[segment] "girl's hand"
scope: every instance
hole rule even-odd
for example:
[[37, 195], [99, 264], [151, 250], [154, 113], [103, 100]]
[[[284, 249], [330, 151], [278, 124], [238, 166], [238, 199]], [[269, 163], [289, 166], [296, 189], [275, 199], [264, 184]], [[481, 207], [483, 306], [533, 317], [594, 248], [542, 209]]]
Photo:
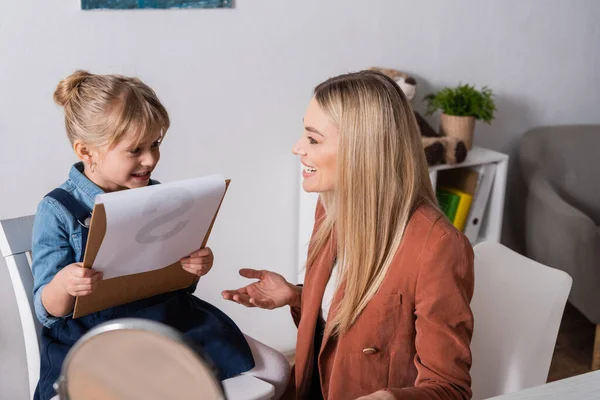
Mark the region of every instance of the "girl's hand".
[[96, 288], [103, 275], [102, 273], [89, 268], [83, 268], [82, 263], [74, 263], [65, 267], [58, 272], [55, 277], [65, 292], [74, 297], [81, 296], [85, 296], [91, 294]]
[[199, 277], [206, 275], [210, 270], [213, 266], [214, 256], [211, 249], [209, 247], [205, 247], [194, 252], [188, 257], [181, 259], [180, 261], [184, 270]]

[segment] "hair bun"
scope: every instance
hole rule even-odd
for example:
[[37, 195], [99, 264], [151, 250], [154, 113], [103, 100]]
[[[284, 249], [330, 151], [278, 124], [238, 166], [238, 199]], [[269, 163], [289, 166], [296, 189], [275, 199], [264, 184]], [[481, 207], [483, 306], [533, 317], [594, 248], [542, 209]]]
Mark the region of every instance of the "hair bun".
[[60, 81], [55, 91], [53, 96], [55, 103], [62, 107], [63, 107], [73, 98], [77, 91], [79, 87], [88, 77], [93, 75], [87, 72], [88, 71], [77, 70], [66, 78]]

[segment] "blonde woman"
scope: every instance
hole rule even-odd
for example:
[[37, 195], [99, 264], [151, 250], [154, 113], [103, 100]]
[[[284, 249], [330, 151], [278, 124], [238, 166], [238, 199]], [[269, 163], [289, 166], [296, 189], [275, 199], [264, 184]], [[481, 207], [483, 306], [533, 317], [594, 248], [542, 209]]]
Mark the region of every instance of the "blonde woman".
[[240, 270], [241, 276], [259, 280], [242, 288], [223, 292], [223, 297], [249, 307], [271, 309], [289, 305], [298, 328], [295, 368], [286, 396], [299, 399], [471, 399], [470, 376], [473, 317], [470, 307], [474, 281], [472, 248], [465, 236], [454, 228], [437, 208], [417, 125], [408, 101], [394, 81], [372, 70], [333, 77], [317, 86], [304, 118], [304, 132], [292, 150], [303, 164], [303, 189], [320, 193], [303, 286], [290, 284], [280, 275], [270, 271]]

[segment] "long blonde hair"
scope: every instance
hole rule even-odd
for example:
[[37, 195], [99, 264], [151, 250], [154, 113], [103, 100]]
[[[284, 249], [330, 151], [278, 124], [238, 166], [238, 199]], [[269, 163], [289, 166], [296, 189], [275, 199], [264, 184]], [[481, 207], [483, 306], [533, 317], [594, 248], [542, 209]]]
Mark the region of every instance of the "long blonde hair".
[[66, 132], [71, 144], [78, 140], [95, 147], [101, 147], [118, 142], [126, 135], [130, 133], [135, 135], [134, 142], [139, 142], [146, 138], [153, 138], [159, 134], [164, 137], [170, 125], [168, 113], [152, 89], [137, 78], [118, 75], [100, 75], [92, 74], [86, 71], [78, 70], [64, 79], [58, 84], [54, 94], [54, 101], [60, 106], [64, 108]]
[[410, 217], [419, 204], [437, 204], [430, 180], [427, 165], [418, 127], [411, 105], [397, 84], [383, 74], [372, 71], [361, 71], [332, 78], [318, 85], [314, 92], [316, 101], [339, 130], [337, 169], [337, 185], [333, 191], [321, 194], [320, 199], [326, 211], [326, 216], [313, 236], [307, 261], [307, 267], [311, 266], [332, 237], [336, 239], [340, 281], [345, 284], [345, 293], [325, 329], [331, 334], [342, 334], [349, 329], [380, 287], [400, 244]]

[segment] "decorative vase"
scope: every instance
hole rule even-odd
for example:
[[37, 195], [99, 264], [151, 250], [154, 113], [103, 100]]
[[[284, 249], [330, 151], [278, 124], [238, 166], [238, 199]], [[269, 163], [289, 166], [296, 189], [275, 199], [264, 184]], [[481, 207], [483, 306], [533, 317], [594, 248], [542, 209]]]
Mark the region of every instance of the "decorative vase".
[[463, 141], [467, 149], [471, 151], [475, 124], [475, 117], [469, 116], [455, 116], [442, 113], [440, 123], [440, 133], [445, 136], [449, 136], [454, 137]]

